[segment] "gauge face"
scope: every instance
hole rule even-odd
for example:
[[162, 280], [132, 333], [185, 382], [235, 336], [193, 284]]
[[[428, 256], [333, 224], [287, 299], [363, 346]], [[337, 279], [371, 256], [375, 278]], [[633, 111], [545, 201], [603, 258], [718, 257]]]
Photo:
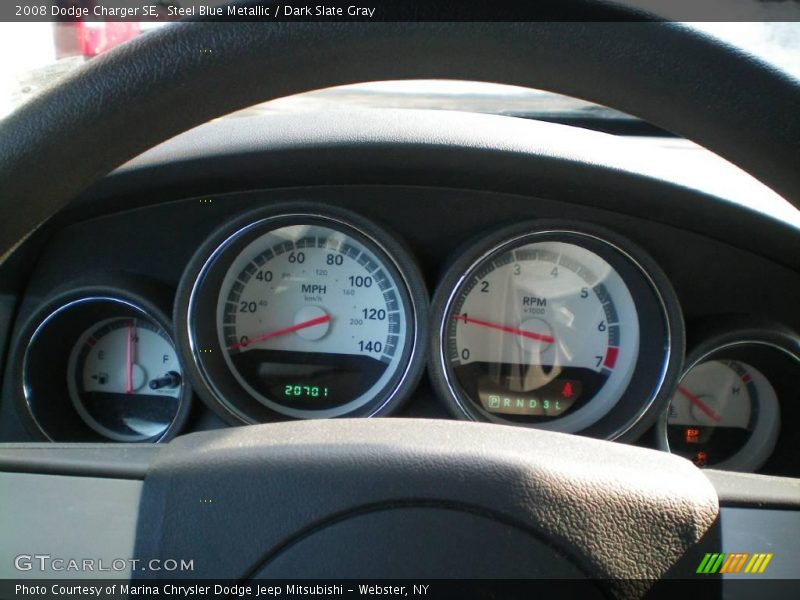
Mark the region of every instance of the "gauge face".
[[[297, 418], [325, 418], [357, 414], [367, 416], [382, 411], [406, 380], [415, 351], [421, 300], [413, 300], [408, 281], [417, 281], [418, 293], [425, 290], [409, 259], [402, 260], [404, 268], [397, 261], [398, 247], [390, 255], [376, 237], [384, 235], [371, 227], [369, 235], [344, 221], [316, 215], [283, 215], [248, 225], [226, 241], [208, 261], [196, 287], [189, 320], [200, 370], [219, 403], [243, 422], [274, 420], [276, 415]], [[202, 316], [213, 311], [214, 332], [202, 327]]]
[[[646, 357], [641, 356], [642, 322], [639, 306], [621, 270], [634, 279], [647, 316], [653, 314], [654, 305], [659, 305], [634, 262], [601, 240], [572, 232], [540, 232], [511, 238], [481, 254], [465, 270], [459, 263], [454, 268], [460, 275], [452, 286], [445, 278], [436, 306], [442, 308], [438, 371], [457, 408], [468, 418], [522, 424], [561, 431], [584, 431], [610, 413], [630, 387], [639, 364], [654, 359], [656, 375], [649, 388], [640, 381], [638, 389], [648, 390], [644, 398], [640, 397], [636, 413], [649, 402], [662, 377], [668, 351], [665, 354], [663, 343], [670, 333], [661, 329], [662, 345], [647, 349]], [[655, 316], [663, 320], [655, 306]]]
[[90, 328], [79, 338], [70, 355], [68, 366], [68, 387], [70, 396], [77, 412], [92, 429], [107, 438], [118, 441], [140, 441], [161, 436], [173, 421], [178, 411], [182, 390], [182, 375], [175, 349], [164, 331], [158, 326], [143, 318], [111, 318], [103, 321]]
[[478, 266], [465, 282], [453, 304], [447, 327], [447, 356], [455, 383], [489, 413], [543, 425], [557, 418], [565, 428], [573, 421], [578, 427], [589, 406], [595, 411], [607, 411], [621, 395], [630, 380], [638, 352], [639, 327], [636, 309], [630, 293], [617, 272], [599, 256], [576, 245], [559, 242], [535, 242], [504, 251]]
[[406, 320], [407, 302], [398, 291], [398, 285], [376, 253], [360, 241], [343, 232], [322, 225], [293, 225], [272, 231], [256, 239], [233, 262], [221, 288], [217, 311], [218, 327], [223, 355], [237, 381], [253, 396], [271, 408], [293, 417], [305, 417], [311, 410], [327, 417], [357, 408], [381, 390], [402, 365], [400, 351], [406, 342]]
[[772, 449], [778, 432], [778, 403], [774, 388], [762, 372], [744, 361], [724, 360], [707, 360], [695, 365], [685, 374], [671, 400], [666, 416], [666, 438], [670, 451], [690, 459], [699, 467], [735, 468], [751, 463], [755, 469], [768, 457], [769, 451], [764, 455], [762, 448]]

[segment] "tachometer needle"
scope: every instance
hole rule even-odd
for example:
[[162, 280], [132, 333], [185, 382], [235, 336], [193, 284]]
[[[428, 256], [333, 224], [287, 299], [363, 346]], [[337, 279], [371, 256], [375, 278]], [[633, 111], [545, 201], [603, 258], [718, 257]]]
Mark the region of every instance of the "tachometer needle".
[[323, 324], [330, 321], [330, 315], [325, 315], [305, 321], [289, 327], [263, 334], [243, 342], [236, 342], [227, 348], [232, 351], [250, 346], [250, 345], [311, 327]]
[[697, 407], [710, 418], [716, 422], [720, 422], [721, 418], [718, 414], [686, 389], [681, 386], [678, 386], [678, 391], [690, 402]]
[[452, 319], [456, 320], [498, 330], [520, 336], [544, 342], [549, 344], [554, 342], [555, 338], [551, 336], [536, 333], [523, 330], [476, 319], [470, 318], [465, 315], [454, 315]]
[[126, 393], [130, 394], [133, 393], [133, 341], [134, 335], [133, 333], [134, 323], [132, 319], [128, 324], [127, 339], [127, 370]]

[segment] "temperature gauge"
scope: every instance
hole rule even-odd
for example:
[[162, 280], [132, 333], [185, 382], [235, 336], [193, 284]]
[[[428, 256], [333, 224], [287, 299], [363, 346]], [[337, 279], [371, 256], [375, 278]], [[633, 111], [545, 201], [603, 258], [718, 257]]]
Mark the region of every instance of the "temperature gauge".
[[777, 396], [774, 387], [762, 372], [744, 361], [719, 359], [698, 363], [687, 371], [672, 398], [663, 424], [665, 439], [661, 442], [671, 451], [693, 461], [697, 466], [746, 470], [756, 470], [770, 455], [778, 437], [779, 423], [779, 412]]
[[83, 334], [73, 349], [68, 364], [68, 390], [75, 409], [88, 426], [105, 437], [117, 441], [131, 442], [160, 437], [173, 421], [178, 410], [183, 385], [181, 371], [175, 350], [166, 333], [157, 325], [143, 318], [111, 318], [98, 323]]

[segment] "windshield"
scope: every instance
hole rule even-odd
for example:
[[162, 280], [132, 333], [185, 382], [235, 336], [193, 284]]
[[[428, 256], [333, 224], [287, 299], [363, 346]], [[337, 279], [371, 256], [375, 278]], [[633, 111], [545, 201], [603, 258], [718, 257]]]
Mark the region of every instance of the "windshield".
[[[374, 82], [315, 91], [254, 106], [229, 116], [251, 115], [277, 111], [283, 112], [326, 109], [379, 108], [418, 108], [468, 111], [531, 117], [557, 121], [581, 119], [631, 121], [632, 117], [597, 105], [547, 92], [485, 83], [429, 81]], [[52, 83], [87, 61], [154, 28], [170, 24], [123, 22], [79, 22], [75, 23], [0, 23], [0, 118], [4, 117]], [[800, 80], [800, 23], [697, 23], [692, 25], [758, 56]]]

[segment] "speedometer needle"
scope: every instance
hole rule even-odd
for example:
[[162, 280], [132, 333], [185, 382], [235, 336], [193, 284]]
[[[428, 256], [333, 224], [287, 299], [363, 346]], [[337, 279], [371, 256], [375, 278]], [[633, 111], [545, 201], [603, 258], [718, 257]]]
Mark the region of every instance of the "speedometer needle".
[[330, 316], [326, 314], [322, 316], [302, 322], [292, 326], [263, 334], [251, 339], [241, 342], [237, 342], [228, 347], [230, 351], [241, 349], [256, 343], [264, 341], [311, 327], [323, 324], [330, 321]]
[[697, 407], [710, 418], [716, 422], [719, 422], [721, 418], [717, 413], [683, 387], [678, 385], [678, 391], [690, 402]]
[[470, 318], [465, 315], [454, 315], [452, 319], [456, 320], [498, 330], [520, 336], [544, 342], [549, 344], [554, 342], [555, 338], [551, 336], [536, 333], [523, 330], [476, 319]]

